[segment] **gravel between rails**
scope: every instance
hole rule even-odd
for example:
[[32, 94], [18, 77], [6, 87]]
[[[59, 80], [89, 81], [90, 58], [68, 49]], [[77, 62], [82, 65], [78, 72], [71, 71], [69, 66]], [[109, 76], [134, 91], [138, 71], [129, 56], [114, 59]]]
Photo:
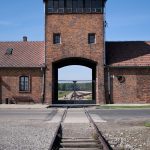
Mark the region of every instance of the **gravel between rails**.
[[0, 150], [48, 150], [49, 147], [54, 134], [56, 130], [58, 124], [56, 123], [49, 123], [45, 121], [33, 120], [17, 120], [19, 121], [13, 120], [15, 121], [9, 120], [0, 120]]
[[69, 137], [80, 138], [78, 137], [83, 138], [88, 137], [92, 137], [92, 136], [95, 132], [94, 133], [94, 129], [92, 125], [93, 124], [87, 123], [65, 123], [62, 125], [63, 131], [63, 137]]

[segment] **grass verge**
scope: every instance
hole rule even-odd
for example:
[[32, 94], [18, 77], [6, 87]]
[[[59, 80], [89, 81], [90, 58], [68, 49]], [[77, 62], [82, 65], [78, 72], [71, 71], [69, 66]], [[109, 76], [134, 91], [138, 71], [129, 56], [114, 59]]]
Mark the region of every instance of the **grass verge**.
[[62, 97], [69, 95], [67, 94], [71, 93], [71, 91], [59, 91], [58, 94], [58, 98], [64, 98]]
[[150, 109], [150, 105], [146, 105], [136, 106], [137, 105], [133, 106], [126, 106], [128, 105], [117, 106], [103, 105], [99, 105], [101, 106], [97, 106], [97, 109]]
[[150, 127], [150, 122], [147, 122], [143, 125], [146, 127]]

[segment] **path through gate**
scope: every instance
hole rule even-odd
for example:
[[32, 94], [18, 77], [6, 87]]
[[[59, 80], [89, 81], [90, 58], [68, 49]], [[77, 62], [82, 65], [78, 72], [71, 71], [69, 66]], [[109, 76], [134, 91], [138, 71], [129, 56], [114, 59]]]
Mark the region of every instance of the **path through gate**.
[[59, 80], [58, 83], [58, 100], [59, 102], [66, 101], [66, 103], [82, 103], [87, 102], [91, 103], [94, 99], [93, 86], [94, 88], [95, 82], [91, 80]]

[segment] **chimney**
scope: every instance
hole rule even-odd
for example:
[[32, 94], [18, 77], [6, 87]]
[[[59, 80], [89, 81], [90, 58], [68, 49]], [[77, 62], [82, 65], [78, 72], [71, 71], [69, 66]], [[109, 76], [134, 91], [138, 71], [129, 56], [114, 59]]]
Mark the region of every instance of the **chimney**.
[[23, 42], [27, 42], [27, 36], [23, 36]]

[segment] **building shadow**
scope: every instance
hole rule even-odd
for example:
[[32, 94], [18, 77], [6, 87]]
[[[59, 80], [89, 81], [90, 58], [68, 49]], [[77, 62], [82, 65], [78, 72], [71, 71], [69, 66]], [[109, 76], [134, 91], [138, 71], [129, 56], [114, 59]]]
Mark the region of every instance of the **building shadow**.
[[[136, 64], [136, 63], [140, 64], [138, 63], [142, 62], [144, 66], [144, 64], [148, 63], [146, 59], [147, 59], [148, 56], [150, 59], [150, 43], [142, 41], [129, 41], [125, 42], [106, 42], [106, 59], [107, 65], [110, 65], [116, 63], [120, 63], [124, 61], [128, 61], [127, 62]], [[137, 58], [136, 61], [133, 59]], [[145, 55], [146, 57], [146, 58], [144, 57]]]
[[3, 85], [3, 87], [4, 87], [9, 91], [11, 91], [11, 89], [10, 85], [9, 85], [2, 80], [1, 81], [1, 89]]
[[0, 104], [2, 104], [2, 80], [0, 76]]

